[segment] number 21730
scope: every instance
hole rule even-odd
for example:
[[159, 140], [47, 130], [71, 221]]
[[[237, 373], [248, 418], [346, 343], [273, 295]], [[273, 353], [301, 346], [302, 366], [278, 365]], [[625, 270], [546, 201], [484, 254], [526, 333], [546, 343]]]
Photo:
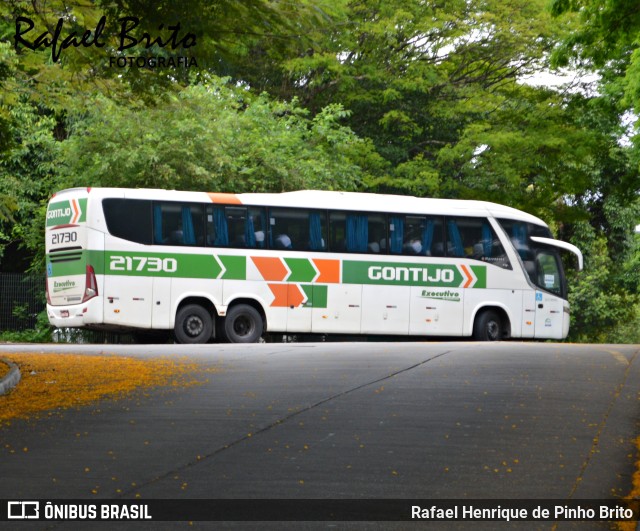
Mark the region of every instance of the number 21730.
[[118, 255], [110, 257], [109, 269], [113, 271], [134, 271], [157, 272], [166, 272], [171, 273], [177, 271], [177, 260], [173, 258], [147, 257], [141, 256], [121, 256]]

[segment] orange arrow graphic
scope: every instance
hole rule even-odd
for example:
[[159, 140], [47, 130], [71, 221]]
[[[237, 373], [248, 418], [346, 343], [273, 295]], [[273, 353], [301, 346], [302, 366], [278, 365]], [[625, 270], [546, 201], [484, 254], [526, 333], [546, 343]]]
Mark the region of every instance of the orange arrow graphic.
[[285, 307], [289, 306], [293, 307], [297, 307], [303, 304], [305, 297], [304, 293], [300, 289], [298, 285], [294, 284], [267, 284], [275, 297], [271, 304], [272, 307]]
[[74, 213], [71, 222], [72, 223], [76, 224], [80, 216], [81, 212], [77, 203], [75, 199], [71, 201], [72, 208]]
[[279, 258], [267, 257], [251, 257], [263, 278], [269, 281], [283, 281], [288, 274], [288, 270]]
[[288, 284], [288, 305], [290, 306], [297, 307], [302, 305], [305, 299], [305, 295], [299, 287], [298, 285], [294, 284]]
[[460, 265], [461, 268], [463, 272], [467, 279], [467, 280], [463, 287], [466, 288], [470, 287], [470, 286], [473, 282], [473, 277], [468, 269], [466, 265]]
[[267, 284], [275, 297], [271, 304], [272, 307], [286, 307], [288, 299], [288, 284]]
[[270, 306], [279, 307], [292, 306], [296, 307], [302, 305], [305, 299], [305, 295], [304, 294], [297, 284], [267, 284], [273, 294], [274, 298]]
[[322, 259], [313, 259], [313, 262], [318, 270], [319, 274], [315, 281], [317, 283], [340, 283], [340, 260]]

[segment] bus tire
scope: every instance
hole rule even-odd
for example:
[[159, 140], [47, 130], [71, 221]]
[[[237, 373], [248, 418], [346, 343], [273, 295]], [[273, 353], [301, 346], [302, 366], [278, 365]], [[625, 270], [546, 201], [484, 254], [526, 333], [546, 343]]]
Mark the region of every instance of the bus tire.
[[227, 341], [231, 343], [254, 343], [258, 341], [262, 335], [264, 327], [262, 316], [254, 307], [246, 304], [238, 304], [229, 310], [224, 321], [224, 336]]
[[206, 343], [211, 339], [213, 331], [213, 320], [211, 314], [204, 308], [197, 304], [187, 304], [177, 312], [174, 332], [177, 342], [185, 344]]
[[484, 310], [477, 315], [474, 323], [473, 338], [477, 341], [497, 341], [503, 338], [504, 332], [504, 326], [501, 318], [499, 314], [493, 310]]

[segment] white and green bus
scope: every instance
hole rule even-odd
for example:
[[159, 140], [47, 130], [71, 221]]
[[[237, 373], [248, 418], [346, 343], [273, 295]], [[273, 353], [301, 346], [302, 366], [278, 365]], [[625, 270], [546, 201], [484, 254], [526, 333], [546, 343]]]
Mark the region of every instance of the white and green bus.
[[566, 338], [569, 328], [569, 306], [560, 250], [577, 255], [577, 268], [582, 269], [582, 254], [576, 246], [553, 239], [548, 226], [542, 220], [516, 209], [486, 202], [325, 191], [231, 194], [142, 189], [76, 188], [59, 192], [49, 201], [46, 223], [47, 313], [53, 326], [140, 332], [171, 331], [179, 343], [204, 343], [212, 341], [255, 342], [266, 334], [301, 335], [361, 334], [372, 335], [472, 337], [479, 341], [509, 338]]

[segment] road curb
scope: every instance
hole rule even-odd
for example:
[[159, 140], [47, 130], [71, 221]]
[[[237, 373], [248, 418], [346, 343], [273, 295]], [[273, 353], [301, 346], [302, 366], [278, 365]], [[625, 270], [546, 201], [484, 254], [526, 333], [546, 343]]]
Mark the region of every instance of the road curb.
[[0, 379], [0, 396], [1, 396], [7, 393], [11, 390], [17, 385], [21, 378], [21, 374], [19, 369], [17, 365], [10, 361], [0, 357], [0, 361], [8, 365], [10, 369], [7, 375]]

